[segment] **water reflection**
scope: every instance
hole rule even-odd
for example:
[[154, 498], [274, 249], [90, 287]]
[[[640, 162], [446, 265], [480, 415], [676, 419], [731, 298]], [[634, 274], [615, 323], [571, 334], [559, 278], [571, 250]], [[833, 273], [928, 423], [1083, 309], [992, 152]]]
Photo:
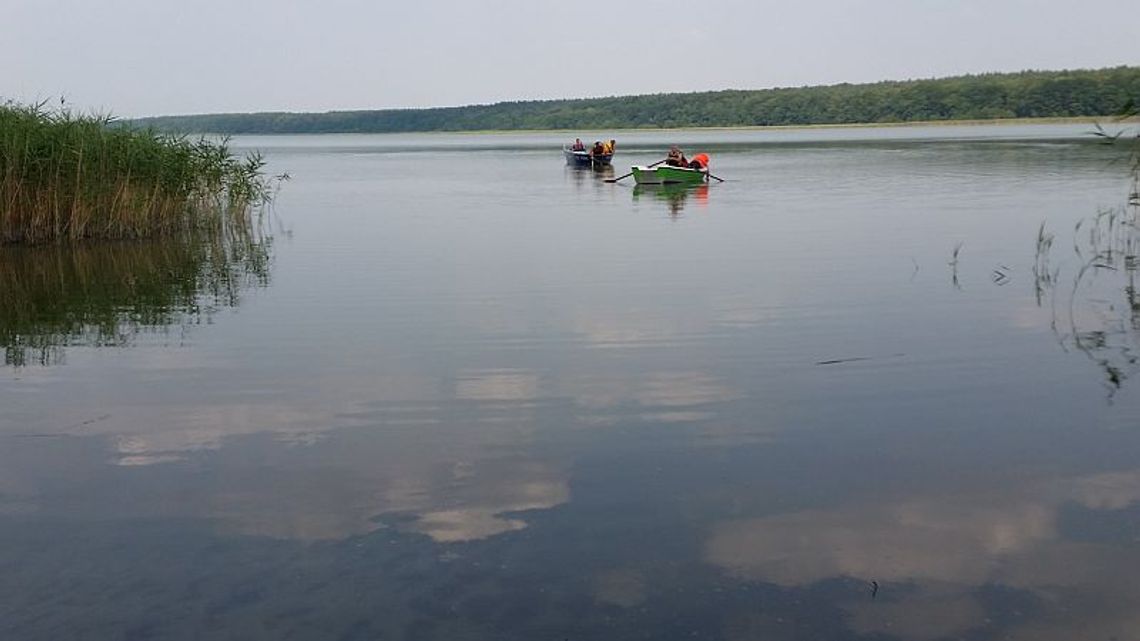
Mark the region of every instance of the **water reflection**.
[[203, 322], [220, 308], [237, 306], [242, 289], [268, 284], [271, 263], [270, 240], [240, 235], [223, 238], [186, 238], [150, 241], [82, 244], [42, 247], [7, 247], [0, 250], [0, 343], [5, 351], [5, 364], [18, 366], [34, 363], [45, 365], [61, 362], [65, 346], [126, 346], [141, 331]]
[[216, 533], [305, 541], [340, 540], [385, 528], [424, 536], [441, 543], [473, 541], [527, 528], [530, 513], [568, 502], [570, 493], [566, 462], [547, 456], [525, 453], [535, 440], [523, 417], [480, 424], [441, 425], [438, 417], [480, 412], [476, 409], [424, 407], [423, 412], [437, 417], [437, 425], [389, 425], [360, 416], [361, 427], [345, 427], [314, 441], [289, 441], [268, 433], [230, 437], [213, 447], [162, 451], [144, 435], [88, 435], [82, 431], [40, 439], [7, 434], [0, 449], [0, 515], [34, 513], [43, 518], [118, 520], [174, 518], [206, 520]]
[[633, 197], [635, 202], [644, 198], [665, 203], [670, 218], [677, 218], [681, 216], [687, 204], [691, 201], [699, 207], [707, 206], [709, 197], [709, 185], [707, 183], [695, 186], [672, 184], [652, 185], [638, 184], [633, 188]]
[[615, 178], [615, 168], [611, 165], [603, 165], [592, 168], [592, 172], [597, 179], [603, 180]]
[[[991, 145], [895, 148], [735, 149], [733, 174], [751, 178], [716, 197], [725, 214], [680, 227], [632, 213], [698, 207], [700, 190], [635, 190], [636, 205], [593, 172], [562, 177], [532, 155], [471, 167], [471, 154], [298, 154], [293, 206], [303, 224], [271, 292], [186, 349], [134, 349], [75, 360], [71, 367], [23, 369], [0, 381], [0, 590], [0, 638], [57, 639], [83, 629], [101, 637], [381, 638], [610, 639], [695, 637], [713, 639], [1129, 638], [1135, 621], [1139, 480], [1137, 430], [1117, 429], [1135, 418], [1133, 395], [1122, 393], [1107, 407], [1079, 358], [1069, 359], [1048, 342], [1049, 306], [1063, 326], [1072, 274], [1068, 264], [1035, 308], [1018, 265], [1000, 291], [977, 269], [986, 233], [995, 261], [1022, 246], [1038, 221], [1091, 211], [1103, 168], [1072, 147], [1033, 150]], [[968, 237], [961, 278], [985, 284], [949, 293], [943, 266], [957, 233]], [[1123, 272], [1097, 269], [1119, 314]], [[1090, 329], [1079, 301], [1095, 297], [1082, 283], [1077, 308], [1082, 333]], [[821, 172], [837, 180], [837, 190], [818, 189]], [[772, 205], [765, 217], [749, 215], [758, 201]], [[1078, 186], [1054, 187], [1061, 174]]]
[[1108, 568], [1109, 559], [1137, 558], [1127, 547], [1081, 541], [1070, 524], [1076, 513], [1087, 520], [1110, 517], [1140, 502], [1140, 470], [1127, 470], [1059, 480], [1043, 479], [996, 491], [986, 488], [946, 495], [901, 496], [750, 519], [726, 521], [713, 527], [705, 549], [706, 558], [737, 577], [796, 588], [840, 577], [882, 584], [876, 599], [850, 597], [842, 606], [850, 613], [852, 629], [864, 634], [886, 634], [908, 639], [934, 639], [964, 636], [995, 637], [994, 601], [1023, 602], [1022, 618], [1001, 639], [1067, 639], [1098, 629], [1092, 638], [1125, 638], [1140, 620], [1131, 606], [1140, 594], [1127, 572]]
[[595, 191], [599, 191], [603, 188], [611, 186], [605, 180], [615, 178], [615, 168], [611, 165], [587, 166], [572, 166], [568, 165], [563, 168], [567, 178], [573, 183], [576, 190], [582, 190], [588, 185], [592, 185]]

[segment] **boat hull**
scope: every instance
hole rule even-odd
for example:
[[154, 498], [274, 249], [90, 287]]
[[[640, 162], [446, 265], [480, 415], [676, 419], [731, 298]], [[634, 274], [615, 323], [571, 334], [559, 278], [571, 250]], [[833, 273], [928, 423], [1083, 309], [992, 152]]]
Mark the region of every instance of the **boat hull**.
[[681, 167], [665, 166], [652, 167], [633, 166], [632, 173], [636, 184], [659, 185], [675, 184], [684, 185], [698, 185], [708, 181], [708, 171], [702, 170]]
[[586, 167], [607, 166], [611, 164], [613, 154], [597, 155], [593, 155], [586, 151], [573, 151], [567, 148], [563, 149], [564, 156], [568, 165], [578, 167]]

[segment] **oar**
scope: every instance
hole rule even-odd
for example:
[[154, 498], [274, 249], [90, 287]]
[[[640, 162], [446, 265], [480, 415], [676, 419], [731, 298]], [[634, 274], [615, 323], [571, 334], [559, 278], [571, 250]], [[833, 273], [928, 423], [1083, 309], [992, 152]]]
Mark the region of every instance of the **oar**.
[[[632, 171], [617, 178], [609, 179], [605, 179], [604, 182], [609, 183], [614, 183], [630, 176], [634, 174]], [[651, 164], [647, 167], [651, 168], [654, 167], [664, 162], [667, 159], [664, 159]]]
[[718, 177], [710, 173], [706, 172], [708, 176], [717, 180], [720, 182], [725, 182], [724, 179]]

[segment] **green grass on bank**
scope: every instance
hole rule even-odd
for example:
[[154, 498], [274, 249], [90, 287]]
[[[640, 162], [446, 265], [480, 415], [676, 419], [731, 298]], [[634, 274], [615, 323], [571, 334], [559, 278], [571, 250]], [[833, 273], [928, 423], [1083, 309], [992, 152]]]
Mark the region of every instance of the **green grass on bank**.
[[13, 243], [33, 244], [84, 239], [127, 239], [167, 235], [192, 230], [221, 229], [234, 224], [248, 224], [251, 209], [269, 200], [272, 183], [263, 176], [263, 159], [255, 154], [242, 159], [234, 158], [224, 144], [117, 126], [107, 117], [76, 114], [68, 110], [47, 110], [43, 104], [29, 106], [10, 103], [0, 105], [0, 244]]

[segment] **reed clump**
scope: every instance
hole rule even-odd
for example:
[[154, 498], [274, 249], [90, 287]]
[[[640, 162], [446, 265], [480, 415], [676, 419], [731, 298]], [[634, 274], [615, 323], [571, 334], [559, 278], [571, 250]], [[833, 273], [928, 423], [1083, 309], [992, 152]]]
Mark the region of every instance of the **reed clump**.
[[225, 141], [215, 142], [117, 126], [110, 116], [76, 114], [67, 109], [49, 110], [43, 105], [0, 104], [0, 244], [36, 244], [87, 239], [135, 239], [211, 229], [222, 231], [234, 225], [250, 225], [250, 211], [271, 199], [273, 181], [263, 175], [264, 160], [257, 153], [238, 159], [231, 154]]

